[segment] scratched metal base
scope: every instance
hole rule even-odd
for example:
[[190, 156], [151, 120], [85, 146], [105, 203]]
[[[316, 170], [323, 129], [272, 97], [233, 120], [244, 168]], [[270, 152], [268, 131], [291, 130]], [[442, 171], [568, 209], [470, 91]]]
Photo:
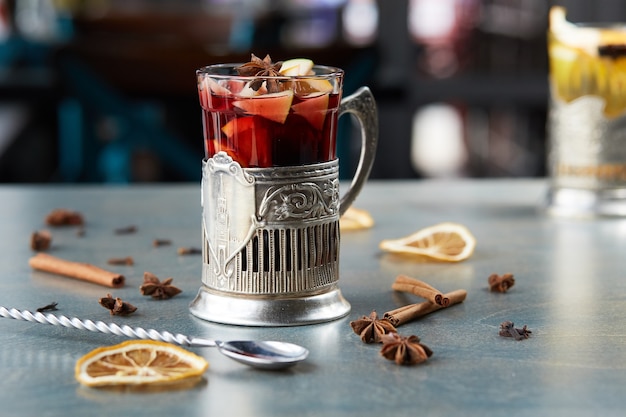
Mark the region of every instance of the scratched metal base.
[[560, 217], [583, 218], [606, 217], [619, 217], [626, 216], [626, 189], [622, 188], [594, 190], [586, 189], [562, 188], [552, 188], [548, 191], [547, 200], [547, 212], [551, 215]]
[[319, 294], [294, 298], [247, 298], [234, 296], [227, 294], [214, 292], [202, 285], [195, 299], [190, 306], [191, 313], [199, 318], [214, 322], [225, 324], [249, 326], [296, 326], [331, 321], [342, 317], [348, 314], [350, 310], [350, 305], [344, 298], [338, 288]]

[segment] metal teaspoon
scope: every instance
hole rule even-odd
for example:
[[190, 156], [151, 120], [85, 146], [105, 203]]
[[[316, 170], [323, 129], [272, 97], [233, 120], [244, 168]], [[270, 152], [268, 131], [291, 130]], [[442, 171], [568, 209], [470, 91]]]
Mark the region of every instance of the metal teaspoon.
[[290, 367], [307, 358], [309, 352], [306, 348], [290, 343], [275, 341], [231, 341], [225, 342], [217, 340], [200, 338], [149, 329], [145, 329], [138, 327], [122, 326], [112, 323], [107, 323], [100, 321], [82, 320], [76, 317], [70, 318], [62, 315], [58, 316], [50, 313], [44, 314], [40, 312], [32, 313], [26, 310], [10, 309], [0, 306], [0, 316], [20, 320], [24, 320], [43, 324], [58, 325], [65, 327], [123, 336], [162, 341], [185, 346], [208, 347], [216, 347], [224, 355], [243, 364], [256, 368], [276, 370]]

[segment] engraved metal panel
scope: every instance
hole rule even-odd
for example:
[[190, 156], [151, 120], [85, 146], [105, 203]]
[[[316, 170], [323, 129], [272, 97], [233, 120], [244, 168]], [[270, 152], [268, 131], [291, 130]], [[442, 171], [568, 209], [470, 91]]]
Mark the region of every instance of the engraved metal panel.
[[297, 167], [267, 168], [242, 168], [225, 154], [218, 154], [203, 164], [203, 217], [205, 237], [203, 247], [203, 282], [210, 290], [252, 296], [289, 296], [323, 292], [335, 286], [338, 280], [339, 238], [339, 196], [338, 161]]

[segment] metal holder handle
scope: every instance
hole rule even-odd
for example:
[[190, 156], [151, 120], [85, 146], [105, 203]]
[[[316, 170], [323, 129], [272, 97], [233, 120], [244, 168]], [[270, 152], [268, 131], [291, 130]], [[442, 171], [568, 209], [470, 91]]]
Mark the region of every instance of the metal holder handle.
[[355, 174], [349, 188], [340, 200], [339, 212], [341, 216], [347, 210], [356, 198], [368, 178], [374, 162], [378, 139], [378, 120], [377, 109], [374, 97], [371, 91], [368, 87], [361, 87], [353, 94], [344, 98], [340, 103], [339, 112], [339, 117], [346, 113], [355, 115], [360, 124], [361, 132], [361, 152], [359, 162], [356, 169]]

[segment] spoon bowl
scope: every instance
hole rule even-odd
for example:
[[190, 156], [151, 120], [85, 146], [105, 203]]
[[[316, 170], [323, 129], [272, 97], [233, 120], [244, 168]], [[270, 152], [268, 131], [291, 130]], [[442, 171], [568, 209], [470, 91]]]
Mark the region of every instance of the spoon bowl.
[[301, 346], [289, 343], [276, 341], [232, 341], [226, 342], [216, 341], [216, 345], [219, 351], [223, 354], [238, 362], [257, 368], [271, 370], [277, 370], [290, 367], [306, 359], [309, 353], [307, 349]]

